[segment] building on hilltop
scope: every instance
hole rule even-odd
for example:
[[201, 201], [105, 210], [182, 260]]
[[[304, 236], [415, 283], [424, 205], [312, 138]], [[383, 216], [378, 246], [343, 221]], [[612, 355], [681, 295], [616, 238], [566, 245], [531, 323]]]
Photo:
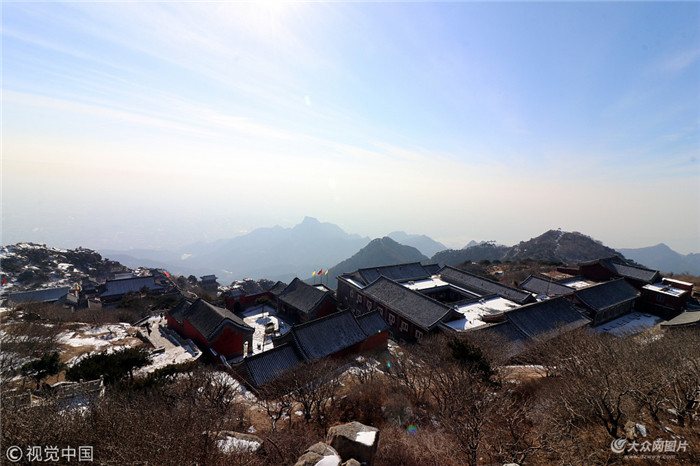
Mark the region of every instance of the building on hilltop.
[[387, 348], [388, 327], [377, 311], [358, 316], [348, 311], [341, 311], [293, 326], [291, 330], [284, 335], [274, 340], [274, 348], [245, 358], [232, 367], [248, 384], [256, 388], [266, 384], [293, 370], [303, 363], [315, 362], [328, 357], [339, 358]]
[[201, 289], [207, 293], [211, 294], [214, 296], [216, 296], [219, 287], [219, 283], [217, 282], [217, 278], [214, 274], [210, 275], [201, 276], [199, 285]]
[[299, 278], [295, 278], [277, 297], [277, 311], [285, 316], [293, 322], [305, 322], [337, 312], [337, 302], [333, 292], [329, 289], [325, 287], [321, 288], [306, 283]]
[[440, 270], [439, 275], [441, 279], [451, 284], [481, 296], [489, 295], [493, 294], [509, 300], [521, 305], [527, 304], [536, 301], [531, 292], [516, 289], [474, 274], [449, 266], [445, 266]]
[[[590, 324], [590, 320], [581, 313], [564, 297], [556, 297], [523, 306], [519, 306], [496, 315], [483, 325], [477, 326], [471, 330], [488, 339], [494, 339], [498, 342], [510, 344], [510, 357], [523, 349], [529, 341], [545, 341], [565, 333], [585, 326]], [[442, 324], [443, 327], [454, 331], [459, 327], [448, 321]]]
[[359, 313], [369, 310], [377, 310], [390, 327], [391, 332], [395, 339], [409, 341], [419, 341], [425, 336], [437, 329], [438, 324], [444, 319], [454, 313], [451, 307], [386, 277], [381, 276], [368, 286], [356, 292], [354, 311]]
[[70, 287], [61, 287], [59, 288], [50, 288], [30, 291], [11, 293], [7, 294], [7, 306], [16, 306], [25, 303], [35, 302], [40, 303], [54, 303], [63, 304], [66, 300]]
[[169, 327], [175, 330], [183, 336], [192, 340], [198, 344], [206, 354], [216, 357], [222, 356], [227, 359], [243, 355], [246, 348], [248, 352], [252, 352], [252, 341], [254, 329], [248, 325], [244, 321], [227, 309], [215, 306], [200, 298], [194, 301], [184, 299], [174, 308], [168, 312], [166, 316]]
[[155, 276], [147, 276], [143, 277], [133, 277], [111, 280], [107, 280], [104, 286], [104, 290], [98, 295], [103, 306], [107, 307], [111, 305], [114, 306], [123, 298], [128, 294], [145, 292], [152, 295], [157, 295], [165, 292], [165, 288], [155, 282]]
[[639, 304], [640, 309], [659, 316], [665, 319], [672, 319], [681, 313], [692, 296], [693, 284], [668, 278], [663, 278], [660, 282], [644, 285], [641, 291], [641, 298]]
[[[422, 265], [418, 262], [360, 270], [338, 276], [338, 299], [342, 306], [358, 314], [377, 309], [391, 328], [392, 335], [399, 340], [418, 341], [428, 334], [438, 330], [440, 322], [464, 319], [467, 327], [484, 323], [484, 318], [489, 312], [480, 300], [487, 300], [502, 311], [536, 301], [532, 293], [506, 286], [502, 284], [449, 266], [441, 268], [436, 265]], [[474, 315], [470, 318], [465, 317], [466, 308], [470, 307]], [[483, 312], [476, 311], [475, 306], [480, 307]]]
[[418, 262], [384, 266], [359, 269], [353, 272], [345, 273], [338, 276], [337, 295], [339, 305], [346, 309], [354, 307], [355, 292], [367, 286], [382, 276], [397, 282], [417, 281], [430, 278], [440, 269], [439, 265], [435, 264], [423, 265]]
[[566, 296], [575, 292], [574, 288], [559, 283], [551, 279], [545, 279], [531, 275], [520, 284], [520, 288], [528, 291], [536, 295], [537, 299], [548, 298], [562, 296]]
[[616, 278], [625, 278], [634, 288], [641, 289], [644, 285], [655, 283], [661, 281], [661, 275], [658, 271], [645, 268], [645, 267], [627, 264], [623, 259], [617, 256], [586, 262], [580, 263], [578, 267], [578, 274], [585, 278], [600, 282], [610, 280]]
[[601, 283], [576, 290], [571, 296], [572, 301], [584, 307], [592, 321], [592, 325], [596, 326], [628, 313], [632, 311], [636, 301], [640, 294], [635, 288], [622, 278]]

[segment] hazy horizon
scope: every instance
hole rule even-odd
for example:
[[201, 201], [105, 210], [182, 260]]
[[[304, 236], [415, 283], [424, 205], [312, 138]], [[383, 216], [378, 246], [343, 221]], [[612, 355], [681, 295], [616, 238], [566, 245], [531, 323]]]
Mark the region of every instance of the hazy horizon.
[[638, 248], [664, 243], [683, 255], [700, 250], [700, 3], [301, 3], [272, 1], [257, 3], [2, 3], [2, 244], [30, 241], [66, 248], [82, 246], [94, 249], [172, 248], [189, 243], [235, 237], [261, 227], [292, 227], [308, 216], [339, 225], [346, 232], [376, 238], [397, 230], [430, 236], [450, 247], [462, 247], [471, 240], [493, 240], [510, 246], [556, 228], [584, 233], [614, 248]]

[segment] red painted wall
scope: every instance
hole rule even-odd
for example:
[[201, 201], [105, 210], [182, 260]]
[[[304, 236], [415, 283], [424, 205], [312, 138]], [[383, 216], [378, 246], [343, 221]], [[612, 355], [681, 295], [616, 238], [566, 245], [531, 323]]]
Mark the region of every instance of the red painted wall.
[[323, 317], [331, 314], [337, 312], [337, 306], [334, 300], [328, 297], [327, 296], [317, 310], [317, 317]]
[[223, 331], [221, 331], [211, 343], [211, 347], [218, 353], [223, 355], [228, 358], [240, 355], [243, 353], [243, 335], [230, 327], [226, 326]]
[[367, 352], [379, 349], [385, 349], [388, 345], [388, 331], [383, 331], [370, 336], [364, 341], [360, 352]]
[[178, 333], [183, 334], [184, 332], [183, 326], [180, 325], [174, 318], [167, 314], [166, 313], [166, 317], [167, 323], [169, 328], [176, 330]]
[[184, 326], [183, 332], [186, 337], [191, 339], [197, 343], [203, 348], [208, 348], [208, 343], [205, 337], [200, 334], [189, 322], [186, 318], [183, 321], [183, 328]]
[[245, 309], [251, 306], [255, 305], [257, 300], [264, 297], [268, 298], [270, 302], [270, 305], [274, 305], [276, 301], [275, 297], [272, 293], [268, 292], [261, 293], [236, 297], [227, 298], [225, 302], [226, 309], [233, 310], [233, 304], [237, 301], [241, 304], [241, 308]]

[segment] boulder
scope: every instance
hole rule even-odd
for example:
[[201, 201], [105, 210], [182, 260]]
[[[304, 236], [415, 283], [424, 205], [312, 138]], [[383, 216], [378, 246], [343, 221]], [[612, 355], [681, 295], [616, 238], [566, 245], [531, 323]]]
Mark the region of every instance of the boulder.
[[325, 443], [319, 442], [308, 448], [295, 464], [295, 466], [339, 466], [341, 463], [341, 458], [335, 449]]
[[351, 459], [343, 463], [342, 464], [341, 466], [361, 466], [361, 463], [354, 459]]
[[326, 442], [332, 446], [338, 453], [344, 462], [354, 459], [361, 463], [371, 466], [374, 462], [379, 440], [379, 429], [362, 424], [358, 422], [353, 422], [336, 426], [330, 428], [327, 435]]

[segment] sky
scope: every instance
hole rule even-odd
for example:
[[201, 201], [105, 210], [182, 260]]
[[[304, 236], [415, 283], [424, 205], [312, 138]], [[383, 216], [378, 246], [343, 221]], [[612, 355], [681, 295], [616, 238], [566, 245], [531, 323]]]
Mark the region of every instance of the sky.
[[700, 250], [700, 3], [552, 2], [535, 3], [419, 2], [6, 2], [2, 2], [2, 244], [31, 241], [59, 247], [104, 249], [167, 248], [240, 235], [259, 227], [292, 226], [309, 216], [341, 226], [347, 232], [375, 238], [396, 230], [424, 234], [458, 248], [473, 239], [513, 244], [555, 228], [585, 233], [615, 248], [650, 246], [662, 242], [684, 254]]

